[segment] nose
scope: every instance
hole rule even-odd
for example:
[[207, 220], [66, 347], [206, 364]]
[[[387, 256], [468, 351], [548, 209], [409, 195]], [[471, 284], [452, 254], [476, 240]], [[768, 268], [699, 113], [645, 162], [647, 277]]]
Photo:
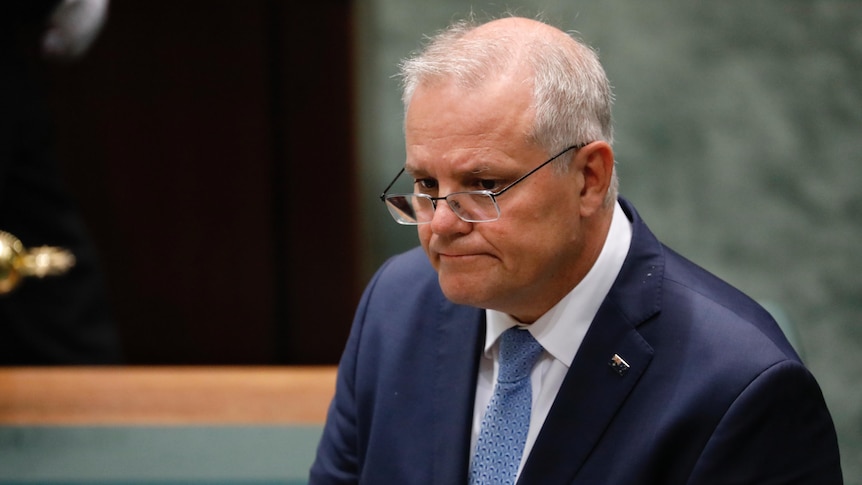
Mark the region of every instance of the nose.
[[434, 212], [430, 225], [432, 232], [439, 235], [445, 235], [459, 233], [468, 233], [472, 228], [472, 223], [462, 220], [458, 215], [454, 213], [447, 200], [438, 200]]

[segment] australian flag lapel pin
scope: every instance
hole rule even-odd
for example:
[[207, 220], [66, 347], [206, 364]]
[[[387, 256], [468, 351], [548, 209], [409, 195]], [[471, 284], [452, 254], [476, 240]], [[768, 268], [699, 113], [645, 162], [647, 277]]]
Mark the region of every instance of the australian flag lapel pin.
[[612, 370], [616, 372], [620, 376], [624, 376], [630, 368], [629, 364], [621, 357], [615, 353], [612, 357], [608, 364]]

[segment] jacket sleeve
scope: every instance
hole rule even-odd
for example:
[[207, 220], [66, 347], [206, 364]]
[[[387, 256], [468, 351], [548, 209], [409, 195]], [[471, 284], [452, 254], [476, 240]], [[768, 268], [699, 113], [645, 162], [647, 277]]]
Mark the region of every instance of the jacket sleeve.
[[722, 418], [699, 459], [687, 484], [692, 485], [725, 484], [786, 484], [839, 485], [843, 483], [835, 429], [820, 389], [812, 375], [798, 361], [782, 361], [768, 368], [754, 379], [739, 395]]

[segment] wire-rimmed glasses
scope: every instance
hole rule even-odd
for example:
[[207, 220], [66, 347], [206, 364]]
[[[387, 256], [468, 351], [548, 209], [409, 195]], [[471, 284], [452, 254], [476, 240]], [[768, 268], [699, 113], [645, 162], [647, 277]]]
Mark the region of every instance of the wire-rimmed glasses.
[[587, 144], [580, 144], [570, 146], [549, 159], [498, 191], [494, 192], [487, 190], [454, 192], [442, 197], [433, 197], [429, 195], [420, 193], [407, 193], [386, 194], [404, 172], [403, 167], [379, 197], [386, 205], [390, 213], [397, 223], [404, 225], [417, 225], [430, 223], [433, 218], [437, 205], [437, 201], [445, 200], [452, 212], [464, 221], [473, 223], [482, 222], [490, 222], [498, 220], [500, 216], [500, 207], [495, 199], [543, 167], [569, 151], [582, 149]]

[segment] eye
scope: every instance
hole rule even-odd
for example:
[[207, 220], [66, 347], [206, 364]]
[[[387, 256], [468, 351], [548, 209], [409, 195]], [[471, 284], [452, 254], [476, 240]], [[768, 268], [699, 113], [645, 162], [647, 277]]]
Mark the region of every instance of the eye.
[[483, 190], [493, 191], [499, 187], [499, 181], [490, 179], [483, 179], [478, 181], [478, 186]]
[[418, 192], [423, 193], [428, 193], [436, 190], [438, 185], [436, 180], [428, 178], [424, 179], [417, 179], [413, 182]]
[[485, 179], [480, 181], [480, 186], [485, 190], [493, 190], [497, 185], [497, 181]]

